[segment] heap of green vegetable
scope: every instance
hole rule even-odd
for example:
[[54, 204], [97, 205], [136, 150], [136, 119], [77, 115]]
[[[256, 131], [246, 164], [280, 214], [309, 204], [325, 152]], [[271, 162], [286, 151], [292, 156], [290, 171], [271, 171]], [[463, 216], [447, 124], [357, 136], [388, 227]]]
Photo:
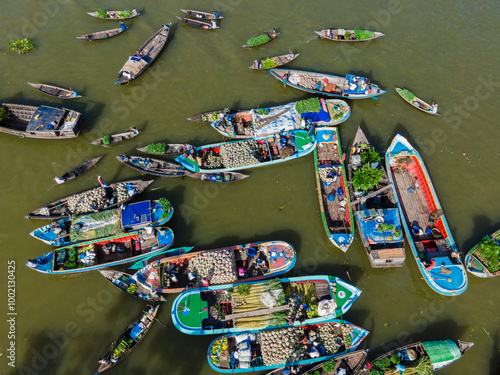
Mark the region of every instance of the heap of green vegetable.
[[321, 109], [321, 104], [318, 98], [312, 98], [300, 101], [299, 101], [295, 104], [296, 109], [299, 114], [310, 112], [319, 112]]
[[359, 40], [372, 38], [375, 34], [374, 32], [367, 30], [355, 30], [356, 39]]
[[146, 151], [147, 153], [154, 154], [165, 154], [167, 149], [167, 147], [165, 143], [153, 143], [148, 145], [147, 144]]
[[34, 46], [32, 40], [27, 38], [23, 38], [25, 39], [18, 39], [10, 42], [9, 45], [10, 50], [18, 52], [20, 54], [24, 54], [29, 52], [33, 50]]
[[486, 265], [490, 273], [497, 272], [500, 268], [500, 246], [498, 242], [490, 237], [491, 236], [486, 236], [477, 246], [474, 252]]
[[125, 10], [119, 13], [118, 16], [121, 19], [125, 19], [130, 17], [131, 15], [132, 17], [132, 12], [129, 8], [128, 10]]
[[334, 370], [335, 372], [336, 366], [335, 361], [336, 360], [332, 359], [325, 362], [324, 363], [322, 367], [323, 370], [328, 373], [333, 373]]
[[406, 89], [403, 89], [399, 91], [400, 95], [405, 99], [410, 102], [412, 102], [415, 100], [415, 96], [413, 93]]
[[109, 145], [111, 142], [111, 136], [109, 135], [105, 135], [102, 140], [103, 145]]
[[133, 346], [134, 340], [130, 338], [129, 339], [125, 338], [123, 338], [111, 351], [110, 357], [113, 358], [119, 358], [129, 350]]
[[277, 66], [276, 62], [273, 59], [269, 58], [268, 58], [261, 61], [261, 68], [264, 69], [269, 69], [273, 68]]
[[162, 207], [164, 211], [163, 216], [162, 214], [162, 219], [165, 219], [169, 214], [169, 212], [171, 208], [171, 204], [169, 200], [167, 198], [163, 197], [159, 199], [158, 202]]
[[109, 15], [106, 10], [102, 9], [98, 9], [97, 14], [98, 17], [101, 18], [106, 19], [104, 18], [109, 18]]
[[381, 158], [379, 154], [371, 148], [367, 148], [360, 153], [362, 167], [354, 171], [352, 180], [353, 186], [356, 191], [367, 191], [371, 190], [376, 187], [382, 178], [384, 174], [383, 169], [379, 168], [372, 169], [370, 164], [379, 162]]
[[6, 109], [2, 106], [0, 106], [0, 122], [4, 121], [9, 119], [9, 115]]
[[247, 41], [247, 45], [250, 47], [253, 47], [264, 44], [270, 41], [271, 40], [269, 36], [266, 34], [262, 34], [258, 36], [251, 38]]
[[[73, 216], [71, 220], [71, 227], [69, 237], [72, 242], [77, 242], [96, 238], [100, 238], [123, 233], [120, 220], [112, 220], [113, 218], [118, 219], [119, 213], [113, 210], [105, 210], [100, 212], [92, 213], [82, 216]], [[103, 221], [101, 222], [110, 221], [110, 224], [97, 227], [93, 229], [84, 231], [80, 230], [79, 222], [82, 222], [82, 218], [88, 221]]]
[[[394, 373], [395, 367], [400, 361], [399, 356], [394, 354], [389, 357], [383, 358], [372, 363], [372, 367], [369, 371], [369, 375], [386, 375]], [[403, 373], [406, 375], [431, 375], [434, 371], [431, 363], [429, 357], [423, 357], [410, 364], [405, 364], [406, 371]]]

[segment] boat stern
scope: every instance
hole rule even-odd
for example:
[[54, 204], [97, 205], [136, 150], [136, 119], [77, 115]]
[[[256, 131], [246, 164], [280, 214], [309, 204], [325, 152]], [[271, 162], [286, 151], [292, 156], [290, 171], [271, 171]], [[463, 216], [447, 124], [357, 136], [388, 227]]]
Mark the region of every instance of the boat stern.
[[330, 283], [335, 282], [335, 290], [332, 290], [333, 295], [335, 301], [337, 305], [335, 312], [335, 317], [339, 317], [347, 312], [360, 295], [362, 291], [354, 286], [337, 277], [329, 276]]
[[485, 271], [485, 268], [483, 264], [475, 257], [469, 253], [468, 253], [465, 258], [465, 266], [468, 272], [478, 277], [485, 278], [489, 277], [488, 276]]
[[354, 234], [350, 233], [346, 234], [332, 234], [328, 236], [331, 242], [337, 247], [345, 253], [348, 249], [352, 243], [354, 239]]
[[195, 289], [183, 292], [173, 301], [171, 312], [172, 321], [177, 329], [186, 334], [193, 335], [213, 334], [212, 330], [203, 330], [203, 321], [208, 318], [208, 302], [203, 300], [201, 296], [201, 289]]
[[33, 259], [29, 259], [27, 263], [26, 262], [26, 266], [37, 271], [44, 273], [52, 273], [54, 268], [54, 255], [53, 251]]

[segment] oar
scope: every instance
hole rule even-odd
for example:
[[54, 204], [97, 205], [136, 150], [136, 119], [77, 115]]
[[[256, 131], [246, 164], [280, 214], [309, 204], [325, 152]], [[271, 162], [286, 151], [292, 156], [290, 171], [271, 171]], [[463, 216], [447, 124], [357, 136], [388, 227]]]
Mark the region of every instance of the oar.
[[371, 98], [374, 100], [378, 100], [378, 97], [375, 96]]
[[[171, 328], [163, 322], [158, 319], [155, 317], [153, 319], [161, 324], [167, 328]], [[143, 311], [144, 313], [148, 313], [149, 312]]]

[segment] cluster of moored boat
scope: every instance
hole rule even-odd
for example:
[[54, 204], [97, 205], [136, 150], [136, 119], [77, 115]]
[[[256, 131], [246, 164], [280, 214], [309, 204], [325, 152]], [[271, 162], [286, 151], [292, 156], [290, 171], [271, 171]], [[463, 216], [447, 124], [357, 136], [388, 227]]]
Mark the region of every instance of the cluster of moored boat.
[[[108, 185], [99, 177], [101, 186], [51, 202], [28, 214], [26, 218], [55, 220], [30, 233], [33, 237], [58, 248], [28, 261], [27, 266], [46, 274], [64, 274], [99, 270], [108, 281], [125, 292], [151, 303], [166, 301], [165, 294], [179, 293], [172, 305], [171, 315], [173, 323], [181, 332], [191, 335], [222, 334], [210, 344], [206, 358], [214, 370], [225, 373], [273, 370], [270, 374], [383, 374], [401, 371], [408, 374], [430, 373], [459, 359], [474, 344], [452, 339], [419, 342], [396, 349], [369, 362], [366, 350], [356, 350], [369, 331], [343, 320], [343, 316], [362, 292], [338, 277], [327, 275], [277, 278], [292, 269], [296, 261], [296, 252], [292, 245], [280, 240], [250, 243], [194, 252], [192, 247], [171, 248], [175, 234], [166, 225], [175, 210], [166, 198], [127, 203], [147, 188], [153, 181], [131, 180]], [[176, 162], [141, 156], [117, 155], [119, 161], [137, 171], [162, 177], [187, 176], [206, 181], [233, 182], [248, 177], [236, 171], [283, 162], [313, 153], [320, 209], [326, 233], [332, 244], [345, 252], [353, 242], [356, 224], [371, 264], [375, 267], [402, 267], [405, 261], [404, 233], [423, 277], [434, 291], [447, 296], [459, 295], [468, 288], [466, 269], [477, 276], [490, 277], [500, 274], [500, 264], [484, 248], [498, 252], [500, 231], [486, 238], [468, 253], [464, 266], [426, 168], [419, 154], [403, 136], [397, 134], [385, 154], [385, 163], [362, 130], [358, 128], [350, 153], [346, 171], [338, 126], [350, 117], [350, 107], [344, 100], [311, 98], [278, 106], [245, 110], [219, 110], [202, 113], [188, 119], [206, 123], [234, 141], [197, 147], [187, 144], [152, 143], [136, 150], [153, 155], [178, 155]], [[386, 92], [366, 78], [352, 75], [340, 76], [276, 67], [294, 60], [299, 54], [285, 55], [255, 61], [251, 69], [267, 69], [286, 85], [323, 96], [353, 99], [372, 98]], [[81, 114], [67, 109], [2, 104], [8, 116], [0, 125], [0, 131], [35, 138], [70, 138], [79, 135]], [[159, 304], [147, 310], [119, 336], [100, 360], [99, 373], [113, 366], [130, 353], [150, 329], [158, 313]], [[122, 68], [116, 83], [125, 83], [141, 74], [160, 53], [170, 33], [170, 24], [166, 24], [144, 43]], [[376, 39], [384, 34], [362, 30], [327, 29], [317, 32], [321, 38], [335, 41], [356, 42]], [[188, 25], [203, 29], [216, 29], [219, 13], [181, 10], [190, 17], [180, 19]], [[134, 138], [141, 133], [135, 127], [124, 132], [97, 139], [93, 144], [107, 146]], [[56, 185], [74, 179], [98, 164], [99, 156], [84, 163], [56, 179]], [[423, 102], [407, 90], [395, 88], [404, 100], [422, 111], [436, 115], [437, 107]], [[76, 92], [52, 86], [31, 84], [39, 91], [65, 99], [79, 97]], [[141, 13], [134, 11], [100, 11], [90, 14], [98, 18], [118, 20], [136, 17]], [[106, 39], [127, 30], [122, 23], [119, 28], [85, 35], [79, 38], [89, 40]], [[280, 33], [274, 31], [249, 40], [244, 47], [253, 47], [274, 40]], [[132, 273], [105, 269], [129, 263]]]

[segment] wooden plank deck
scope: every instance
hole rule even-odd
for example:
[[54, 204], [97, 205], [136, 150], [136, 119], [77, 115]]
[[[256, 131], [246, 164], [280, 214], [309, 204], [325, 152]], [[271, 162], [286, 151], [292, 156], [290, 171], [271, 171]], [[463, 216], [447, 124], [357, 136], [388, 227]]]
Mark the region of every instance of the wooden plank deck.
[[279, 306], [271, 308], [266, 309], [262, 309], [246, 312], [239, 313], [229, 314], [225, 316], [224, 320], [229, 320], [246, 317], [258, 316], [272, 313], [282, 311], [289, 310], [289, 306], [287, 305], [282, 305], [284, 306]]
[[[415, 241], [433, 240], [432, 235], [425, 234], [425, 231], [428, 225], [430, 216], [430, 211], [425, 200], [425, 197], [419, 184], [416, 184], [416, 179], [411, 173], [404, 168], [397, 168], [393, 170], [394, 181], [399, 192], [400, 200], [404, 210], [405, 218], [410, 229], [415, 225], [421, 228], [424, 234], [420, 235], [414, 235], [412, 232], [412, 236]], [[407, 189], [413, 188], [415, 190], [412, 194]]]

